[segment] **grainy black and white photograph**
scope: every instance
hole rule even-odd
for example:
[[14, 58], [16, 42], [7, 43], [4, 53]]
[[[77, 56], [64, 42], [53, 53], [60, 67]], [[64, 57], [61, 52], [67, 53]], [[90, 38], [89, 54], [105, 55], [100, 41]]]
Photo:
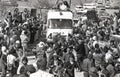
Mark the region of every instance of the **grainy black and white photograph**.
[[0, 77], [120, 77], [120, 0], [0, 0]]

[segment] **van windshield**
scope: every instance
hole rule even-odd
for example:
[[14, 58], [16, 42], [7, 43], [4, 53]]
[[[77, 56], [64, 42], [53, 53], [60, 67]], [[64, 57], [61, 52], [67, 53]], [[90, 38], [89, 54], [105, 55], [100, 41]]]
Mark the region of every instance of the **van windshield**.
[[48, 20], [48, 27], [52, 29], [71, 29], [72, 27], [72, 20], [70, 19], [52, 19]]

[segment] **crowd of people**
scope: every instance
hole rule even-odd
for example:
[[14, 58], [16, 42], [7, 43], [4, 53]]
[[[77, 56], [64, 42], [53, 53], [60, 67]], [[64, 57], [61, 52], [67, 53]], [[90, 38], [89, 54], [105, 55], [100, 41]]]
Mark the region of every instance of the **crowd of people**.
[[[83, 20], [80, 18], [77, 23], [73, 24], [76, 26], [73, 29], [73, 34], [69, 34], [67, 39], [63, 38], [60, 34], [56, 35], [54, 39], [54, 42], [50, 43], [48, 41], [47, 46], [49, 48], [42, 49], [45, 51], [47, 58], [47, 68], [49, 68], [49, 72], [55, 75], [56, 73], [58, 77], [75, 77], [75, 70], [77, 70], [83, 72], [84, 72], [83, 75], [85, 77], [118, 77], [120, 76], [119, 73], [120, 55], [119, 48], [120, 50], [119, 43], [119, 39], [120, 41], [119, 34], [119, 17], [117, 13], [114, 13], [114, 15], [110, 15], [106, 17], [102, 18], [103, 17], [99, 17], [99, 22], [97, 21], [87, 19]], [[56, 69], [53, 68], [57, 68], [57, 72]], [[58, 64], [55, 63], [57, 62]]]
[[[43, 23], [39, 14], [35, 17], [31, 16], [31, 14], [29, 10], [25, 8], [23, 12], [22, 12], [17, 8], [15, 8], [14, 12], [8, 12], [8, 13], [3, 21], [1, 19], [0, 24], [0, 50], [1, 50], [0, 54], [1, 62], [0, 60], [1, 68], [1, 72], [2, 70], [1, 77], [6, 77], [9, 73], [10, 77], [13, 77], [16, 73], [17, 75], [18, 66], [19, 68], [20, 63], [22, 63], [22, 59], [26, 61], [27, 61], [26, 55], [27, 57], [27, 53], [29, 50], [28, 45], [31, 44], [32, 44], [37, 41], [39, 41], [39, 39], [41, 36], [42, 35]], [[26, 63], [25, 64], [26, 66]]]
[[84, 77], [119, 77], [120, 75], [120, 43], [119, 45], [120, 37], [119, 38], [120, 30], [120, 21], [119, 17], [117, 13], [114, 13], [114, 15], [109, 15], [108, 17], [102, 18], [99, 17], [99, 21], [95, 21], [87, 19], [83, 20], [80, 18], [77, 23], [73, 24], [76, 26], [73, 29], [73, 34], [69, 34], [67, 39], [58, 34], [54, 37], [53, 42], [41, 41], [35, 47], [31, 53], [34, 52], [33, 53], [36, 57], [36, 62], [31, 65], [28, 64], [28, 62], [27, 53], [29, 48], [28, 45], [33, 43], [37, 40], [42, 37], [43, 26], [43, 22], [41, 18], [39, 16], [35, 17], [32, 17], [27, 9], [23, 10], [25, 11], [20, 13], [18, 8], [16, 8], [13, 13], [9, 12], [4, 21], [0, 23], [0, 47], [1, 51], [0, 54], [1, 61], [0, 62], [2, 71], [1, 76], [2, 77], [40, 77], [47, 77], [45, 76], [54, 77], [75, 77], [75, 71], [83, 72]]

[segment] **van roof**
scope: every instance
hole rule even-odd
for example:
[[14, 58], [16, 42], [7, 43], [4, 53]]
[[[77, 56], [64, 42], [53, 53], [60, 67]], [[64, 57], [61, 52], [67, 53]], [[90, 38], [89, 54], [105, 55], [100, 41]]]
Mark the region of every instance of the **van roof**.
[[69, 11], [49, 11], [48, 14], [48, 19], [73, 19], [73, 13]]

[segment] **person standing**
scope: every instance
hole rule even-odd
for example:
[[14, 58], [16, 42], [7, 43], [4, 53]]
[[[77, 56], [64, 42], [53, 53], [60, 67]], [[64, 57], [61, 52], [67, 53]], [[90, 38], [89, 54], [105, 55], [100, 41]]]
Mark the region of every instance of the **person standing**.
[[90, 70], [90, 68], [94, 66], [93, 62], [93, 58], [92, 54], [89, 53], [87, 58], [84, 59], [82, 65], [82, 70], [88, 73]]
[[16, 75], [16, 68], [15, 61], [18, 59], [12, 54], [14, 54], [14, 50], [10, 50], [8, 53], [7, 58], [7, 69], [9, 77], [12, 77], [15, 73]]
[[65, 62], [69, 62], [70, 61], [70, 57], [72, 57], [74, 60], [75, 58], [71, 50], [71, 47], [69, 47], [68, 49], [67, 47], [67, 51], [63, 56], [64, 63]]
[[30, 77], [53, 77], [55, 76], [51, 74], [46, 72], [43, 67], [44, 67], [44, 60], [43, 59], [39, 59], [37, 62], [38, 71], [32, 74], [30, 74]]
[[70, 57], [69, 61], [64, 64], [64, 69], [65, 67], [64, 72], [64, 77], [75, 77], [75, 72], [74, 68], [76, 67], [76, 62], [75, 62], [73, 57]]
[[7, 65], [7, 50], [5, 46], [2, 46], [1, 49], [2, 53], [1, 60], [0, 64], [1, 63], [2, 70], [1, 77], [6, 77]]
[[29, 37], [27, 35], [27, 31], [23, 31], [20, 36], [21, 42], [23, 49], [23, 55], [25, 56], [26, 55], [25, 51], [27, 50], [27, 45], [29, 41]]

